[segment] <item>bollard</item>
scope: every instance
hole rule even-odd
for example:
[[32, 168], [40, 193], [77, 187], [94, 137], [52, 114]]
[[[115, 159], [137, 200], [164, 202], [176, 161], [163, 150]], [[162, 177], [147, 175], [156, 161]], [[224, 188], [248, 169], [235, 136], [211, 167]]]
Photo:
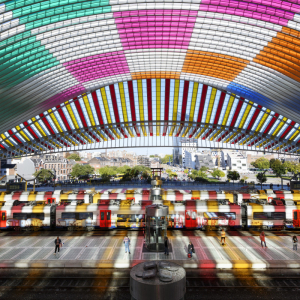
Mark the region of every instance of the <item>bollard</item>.
[[158, 263], [147, 263], [145, 267], [143, 262], [135, 266], [131, 269], [130, 276], [130, 288], [131, 300], [166, 300], [170, 299], [175, 300], [184, 300], [186, 289], [186, 273], [184, 268], [175, 263], [167, 261], [161, 261]]

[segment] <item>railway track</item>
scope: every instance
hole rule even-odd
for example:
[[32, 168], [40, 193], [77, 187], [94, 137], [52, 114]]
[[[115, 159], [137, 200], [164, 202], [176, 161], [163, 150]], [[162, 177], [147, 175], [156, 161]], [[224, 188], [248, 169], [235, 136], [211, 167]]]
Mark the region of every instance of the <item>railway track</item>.
[[[47, 273], [41, 274], [37, 273], [30, 275], [16, 272], [6, 275], [1, 272], [0, 277], [0, 300], [41, 300], [100, 300], [131, 300], [129, 270], [123, 272], [104, 274], [100, 273], [86, 276], [83, 272], [78, 276], [73, 273], [63, 274]], [[232, 273], [222, 274], [219, 276], [209, 274], [197, 276], [187, 273], [187, 284], [185, 300], [197, 300], [201, 299], [222, 300], [242, 299], [244, 300], [263, 299], [281, 300], [287, 296], [298, 299], [300, 288], [300, 277], [292, 274], [294, 276], [266, 276], [262, 274], [250, 276], [244, 276]]]
[[[0, 278], [0, 290], [10, 288], [20, 288], [49, 289], [53, 288], [76, 289], [129, 289], [130, 285], [130, 277], [96, 277], [91, 278], [83, 277], [44, 278], [37, 277], [21, 278]], [[187, 277], [187, 289], [200, 288], [296, 288], [300, 289], [300, 277], [289, 277], [291, 278], [283, 277], [259, 277], [255, 278], [248, 276], [250, 277], [219, 278], [215, 277], [207, 277], [203, 278], [195, 277]]]

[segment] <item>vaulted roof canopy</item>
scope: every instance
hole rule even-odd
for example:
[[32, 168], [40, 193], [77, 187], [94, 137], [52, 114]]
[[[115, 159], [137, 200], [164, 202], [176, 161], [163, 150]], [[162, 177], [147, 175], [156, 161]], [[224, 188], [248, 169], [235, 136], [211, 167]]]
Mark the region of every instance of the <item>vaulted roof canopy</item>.
[[187, 137], [257, 147], [261, 149], [282, 149], [287, 152], [298, 152], [300, 113], [300, 71], [299, 67], [300, 51], [300, 1], [260, 0], [235, 1], [205, 0], [168, 1], [110, 0], [82, 1], [78, 0], [13, 0], [0, 3], [0, 106], [0, 156], [5, 157], [114, 139], [153, 135]]

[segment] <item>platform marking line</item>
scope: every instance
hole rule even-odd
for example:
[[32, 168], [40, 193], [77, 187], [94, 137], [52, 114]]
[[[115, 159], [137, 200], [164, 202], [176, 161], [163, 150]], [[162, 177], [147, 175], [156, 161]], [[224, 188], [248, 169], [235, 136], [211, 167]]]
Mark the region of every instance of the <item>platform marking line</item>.
[[[256, 246], [252, 248], [254, 252], [255, 251], [258, 254], [263, 257], [263, 261], [264, 260], [274, 260], [274, 258], [269, 254], [265, 251], [264, 252], [261, 246], [257, 246], [257, 244], [256, 244], [254, 239], [252, 238], [248, 238], [249, 243], [251, 243], [255, 245]], [[269, 258], [265, 258], [264, 256], [268, 257]]]
[[9, 247], [9, 245], [6, 245], [10, 243], [11, 243], [16, 240], [20, 238], [18, 237], [6, 237], [7, 241], [0, 247], [3, 248]]
[[286, 245], [279, 240], [277, 242], [279, 243], [286, 249], [290, 252], [297, 255], [299, 258], [300, 256], [300, 254], [288, 247], [286, 247]]
[[[34, 254], [33, 252], [28, 258], [25, 259], [28, 260], [32, 260], [32, 257], [34, 257], [34, 255], [38, 253], [41, 249], [39, 248], [37, 248], [35, 252], [34, 250]], [[35, 249], [33, 248], [29, 247], [31, 248], [26, 248], [29, 249]]]
[[[274, 259], [270, 254], [265, 251], [264, 252], [261, 246], [259, 247], [258, 245], [257, 250], [258, 251], [265, 254], [266, 256], [270, 257], [270, 260], [277, 260], [279, 259]], [[272, 247], [274, 248], [270, 248], [270, 250], [272, 250], [277, 252], [287, 259], [289, 260], [290, 259], [275, 248], [277, 247]], [[251, 240], [253, 243], [254, 241], [259, 239], [259, 237], [253, 237]], [[268, 239], [268, 243], [271, 243], [272, 246], [272, 243], [270, 239]], [[268, 247], [264, 249], [267, 250], [268, 248]]]
[[101, 249], [107, 238], [105, 237], [104, 236], [103, 240], [98, 247], [98, 248], [93, 255], [91, 259], [92, 260], [96, 260], [96, 258]]
[[49, 253], [43, 258], [43, 260], [47, 260], [51, 255], [52, 254], [53, 256], [53, 254], [55, 250], [56, 249], [53, 250], [52, 248], [48, 248], [51, 249]]
[[24, 248], [22, 251], [15, 255], [11, 258], [8, 260], [14, 260], [15, 258], [16, 257], [26, 251], [28, 248]]
[[208, 237], [208, 241], [214, 246], [214, 248], [222, 260], [229, 260], [223, 256], [221, 252], [222, 249], [217, 249], [222, 247], [219, 245], [214, 245], [214, 241], [215, 242], [217, 241], [213, 238], [215, 237]]
[[117, 238], [113, 245], [111, 250], [106, 260], [112, 260], [110, 258], [112, 257], [113, 253], [116, 248], [117, 245], [120, 238]]
[[204, 259], [209, 260], [209, 259], [206, 253], [202, 247], [201, 248], [201, 244], [200, 247], [196, 247], [196, 249], [199, 249], [204, 258]]
[[[227, 250], [227, 254], [230, 256], [232, 256], [228, 254], [231, 252], [234, 257], [237, 259], [235, 260], [242, 260], [240, 256], [233, 250], [229, 244], [229, 243], [226, 242], [225, 245], [224, 249], [225, 253]], [[230, 241], [229, 237], [226, 237], [226, 239], [228, 239]]]
[[265, 260], [265, 258], [263, 257], [258, 253], [253, 249], [255, 248], [250, 247], [244, 247], [246, 246], [242, 243], [246, 243], [247, 246], [248, 246], [248, 245], [244, 239], [239, 239], [231, 241], [236, 245], [241, 245], [241, 247], [245, 249], [250, 256], [252, 257], [251, 259], [255, 260], [259, 259], [260, 260]]
[[[71, 250], [75, 248], [74, 246], [74, 248], [68, 247], [64, 253], [57, 258], [60, 260], [68, 254]], [[59, 254], [62, 252], [60, 251], [58, 254]]]
[[[270, 250], [276, 251], [277, 252], [288, 260], [290, 260], [290, 258], [283, 253], [278, 249], [277, 248], [279, 247], [271, 247], [273, 248], [267, 247], [271, 249]], [[274, 242], [269, 239], [268, 242], [268, 244], [274, 245]]]
[[[42, 238], [39, 239], [30, 246], [32, 247], [40, 241], [42, 241]], [[39, 249], [40, 249], [40, 248], [39, 247]]]
[[79, 253], [76, 257], [75, 260], [78, 260], [82, 254], [91, 243], [92, 243], [93, 239], [90, 239], [90, 242], [89, 240], [85, 247], [82, 247], [81, 251]]
[[2, 256], [6, 254], [10, 251], [11, 251], [11, 248], [8, 248], [7, 251], [1, 254], [0, 257], [1, 259], [1, 255]]

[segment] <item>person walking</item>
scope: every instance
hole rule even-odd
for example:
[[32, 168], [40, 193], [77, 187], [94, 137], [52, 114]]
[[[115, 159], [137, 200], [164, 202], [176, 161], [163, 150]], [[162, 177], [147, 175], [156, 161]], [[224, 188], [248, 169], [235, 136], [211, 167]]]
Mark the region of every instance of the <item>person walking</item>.
[[54, 242], [55, 242], [55, 250], [54, 255], [56, 255], [56, 254], [57, 249], [59, 254], [60, 250], [61, 245], [62, 247], [62, 242], [60, 238], [58, 237], [56, 238]]
[[265, 238], [265, 234], [263, 230], [260, 235], [261, 245], [263, 248], [263, 242], [265, 246], [266, 247], [267, 247], [266, 244]]
[[164, 245], [165, 247], [165, 253], [164, 254], [168, 256], [169, 254], [169, 247], [168, 249], [169, 244], [168, 237], [165, 237]]
[[296, 236], [294, 235], [292, 239], [293, 243], [293, 250], [296, 250], [297, 252], [297, 246], [298, 240]]
[[221, 232], [221, 242], [223, 246], [225, 244], [226, 234], [224, 228], [223, 228]]
[[191, 241], [188, 246], [188, 253], [192, 259], [192, 254], [195, 253], [194, 246]]
[[128, 250], [129, 255], [130, 253], [129, 247], [130, 243], [130, 240], [128, 236], [126, 235], [123, 241], [125, 245], [125, 252], [126, 254]]

